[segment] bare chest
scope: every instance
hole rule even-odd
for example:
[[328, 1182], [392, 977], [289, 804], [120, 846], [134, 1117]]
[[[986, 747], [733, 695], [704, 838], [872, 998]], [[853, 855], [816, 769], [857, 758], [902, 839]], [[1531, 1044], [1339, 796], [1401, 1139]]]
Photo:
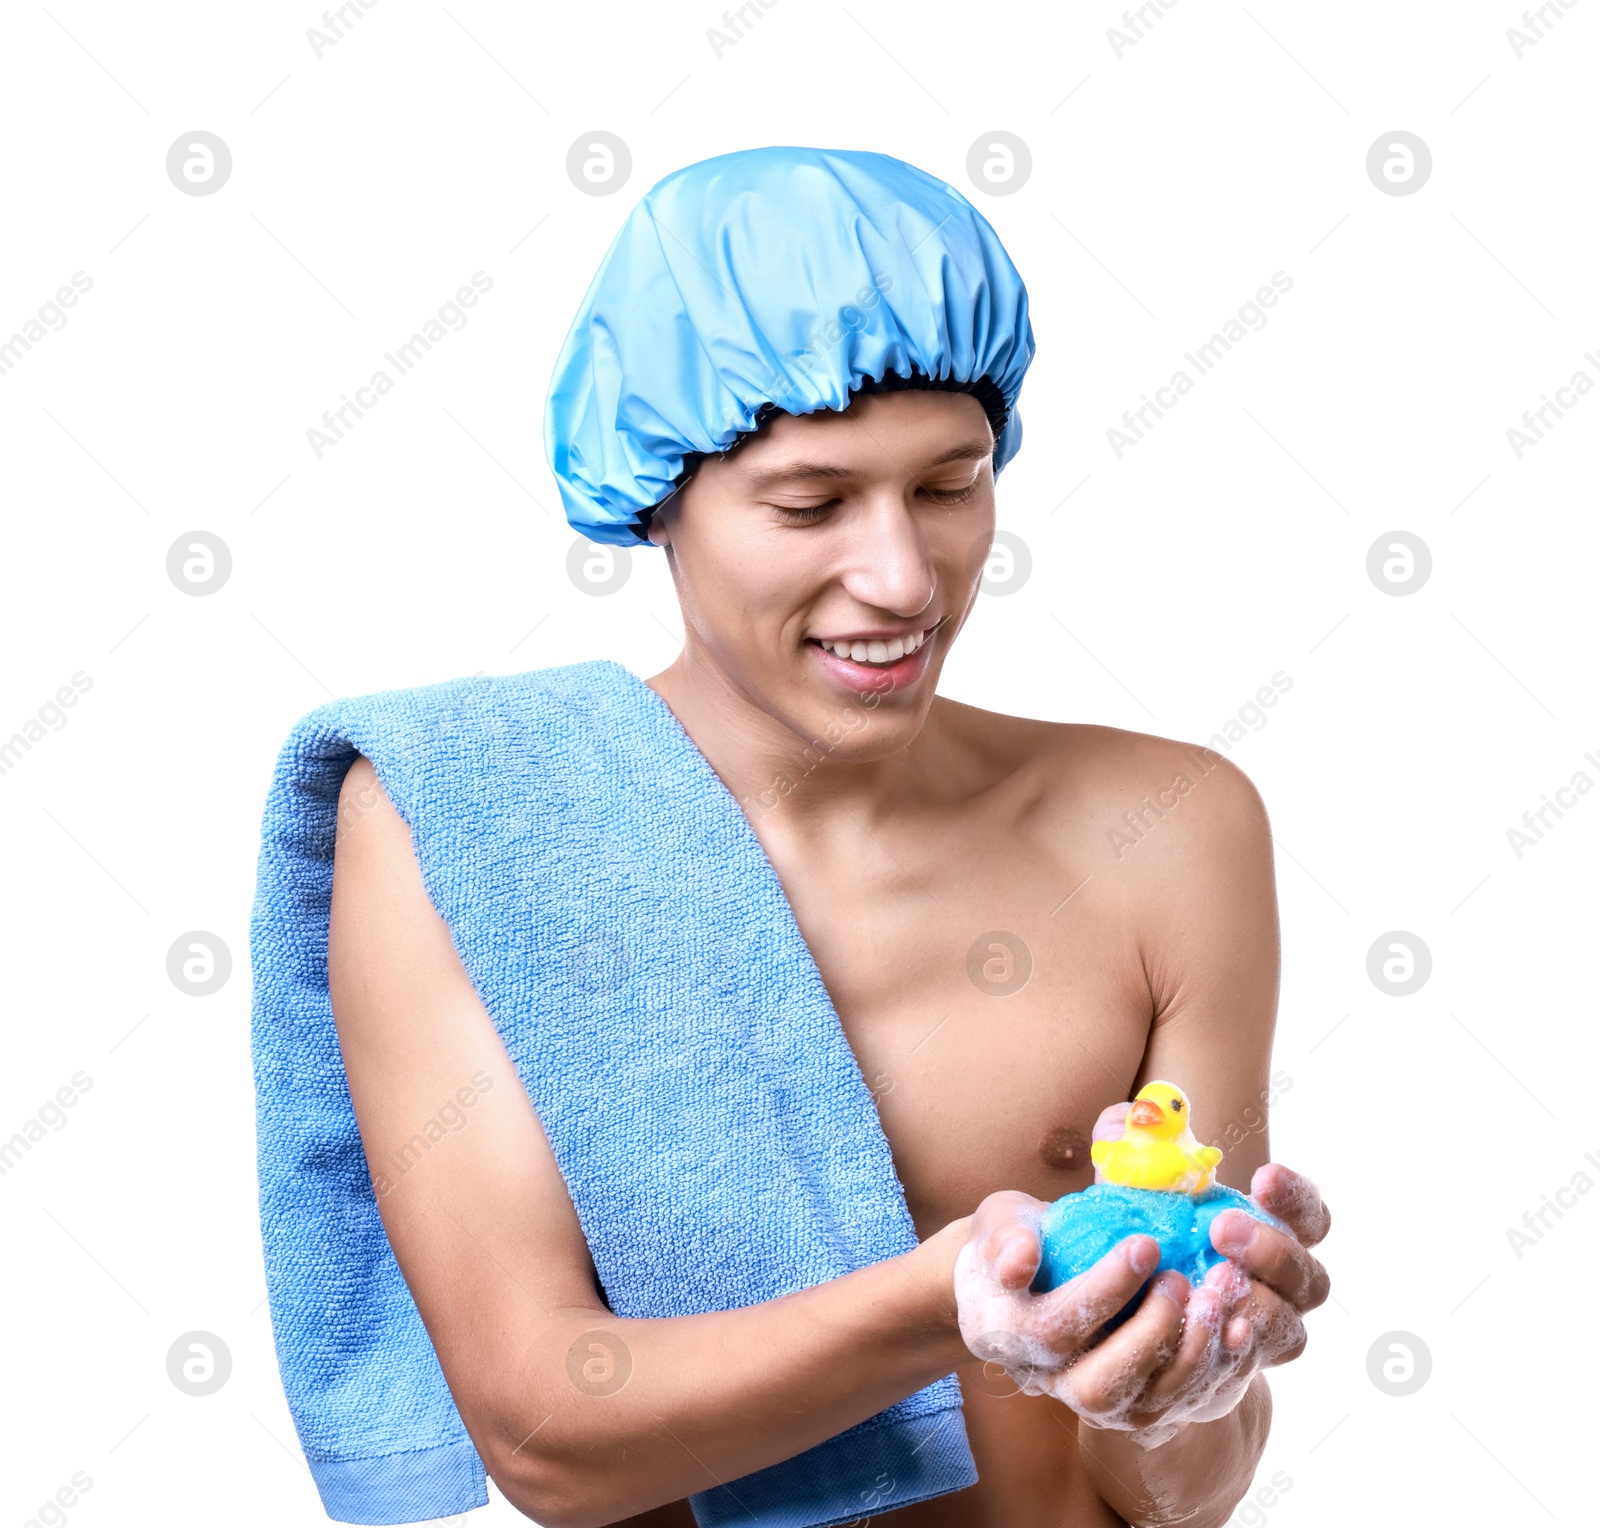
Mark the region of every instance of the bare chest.
[[1091, 1182], [1090, 1129], [1103, 1107], [1127, 1098], [1148, 1038], [1151, 1004], [1130, 929], [1059, 857], [987, 820], [894, 834], [860, 832], [859, 841], [823, 855], [767, 844], [875, 1103], [920, 1235], [930, 1234], [997, 1189], [1020, 1189], [1047, 1200]]

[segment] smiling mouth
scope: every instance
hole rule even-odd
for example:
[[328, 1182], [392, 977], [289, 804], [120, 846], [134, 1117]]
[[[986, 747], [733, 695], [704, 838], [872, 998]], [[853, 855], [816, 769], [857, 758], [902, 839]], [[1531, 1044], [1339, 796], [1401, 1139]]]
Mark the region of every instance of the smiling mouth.
[[932, 626], [905, 636], [888, 639], [829, 639], [807, 638], [808, 643], [819, 647], [835, 657], [867, 667], [886, 667], [916, 653], [942, 622], [937, 622]]

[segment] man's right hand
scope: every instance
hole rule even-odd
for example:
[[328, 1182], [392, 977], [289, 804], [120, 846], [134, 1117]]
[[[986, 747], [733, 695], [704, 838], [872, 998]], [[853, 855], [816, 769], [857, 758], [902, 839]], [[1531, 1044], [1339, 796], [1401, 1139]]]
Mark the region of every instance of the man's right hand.
[[1021, 1191], [1001, 1191], [985, 1197], [970, 1221], [968, 1239], [956, 1258], [955, 1285], [961, 1336], [975, 1357], [1002, 1364], [1026, 1393], [1056, 1393], [1051, 1380], [1089, 1347], [1101, 1327], [1135, 1296], [1157, 1267], [1161, 1251], [1153, 1238], [1139, 1234], [1126, 1239], [1083, 1274], [1052, 1291], [1036, 1295], [1029, 1289], [1041, 1261], [1040, 1221], [1047, 1203]]

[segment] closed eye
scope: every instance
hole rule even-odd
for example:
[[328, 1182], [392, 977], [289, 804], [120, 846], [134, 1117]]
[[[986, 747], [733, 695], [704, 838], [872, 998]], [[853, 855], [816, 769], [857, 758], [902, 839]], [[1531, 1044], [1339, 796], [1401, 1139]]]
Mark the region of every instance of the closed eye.
[[782, 523], [797, 526], [803, 526], [815, 524], [830, 510], [843, 501], [836, 498], [819, 504], [811, 505], [794, 505], [768, 504]]

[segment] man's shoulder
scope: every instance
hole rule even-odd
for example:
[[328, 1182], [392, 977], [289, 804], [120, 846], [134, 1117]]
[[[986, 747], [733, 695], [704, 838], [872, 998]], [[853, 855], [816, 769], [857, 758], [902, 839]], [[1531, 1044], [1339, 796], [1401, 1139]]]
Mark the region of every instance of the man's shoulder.
[[1095, 827], [1102, 838], [1168, 822], [1185, 826], [1170, 839], [1190, 839], [1237, 827], [1250, 818], [1265, 828], [1267, 815], [1259, 793], [1250, 778], [1225, 755], [1198, 743], [1095, 724], [1052, 722], [1013, 716], [949, 702], [948, 723], [965, 744], [979, 753], [986, 771], [1035, 818]]

